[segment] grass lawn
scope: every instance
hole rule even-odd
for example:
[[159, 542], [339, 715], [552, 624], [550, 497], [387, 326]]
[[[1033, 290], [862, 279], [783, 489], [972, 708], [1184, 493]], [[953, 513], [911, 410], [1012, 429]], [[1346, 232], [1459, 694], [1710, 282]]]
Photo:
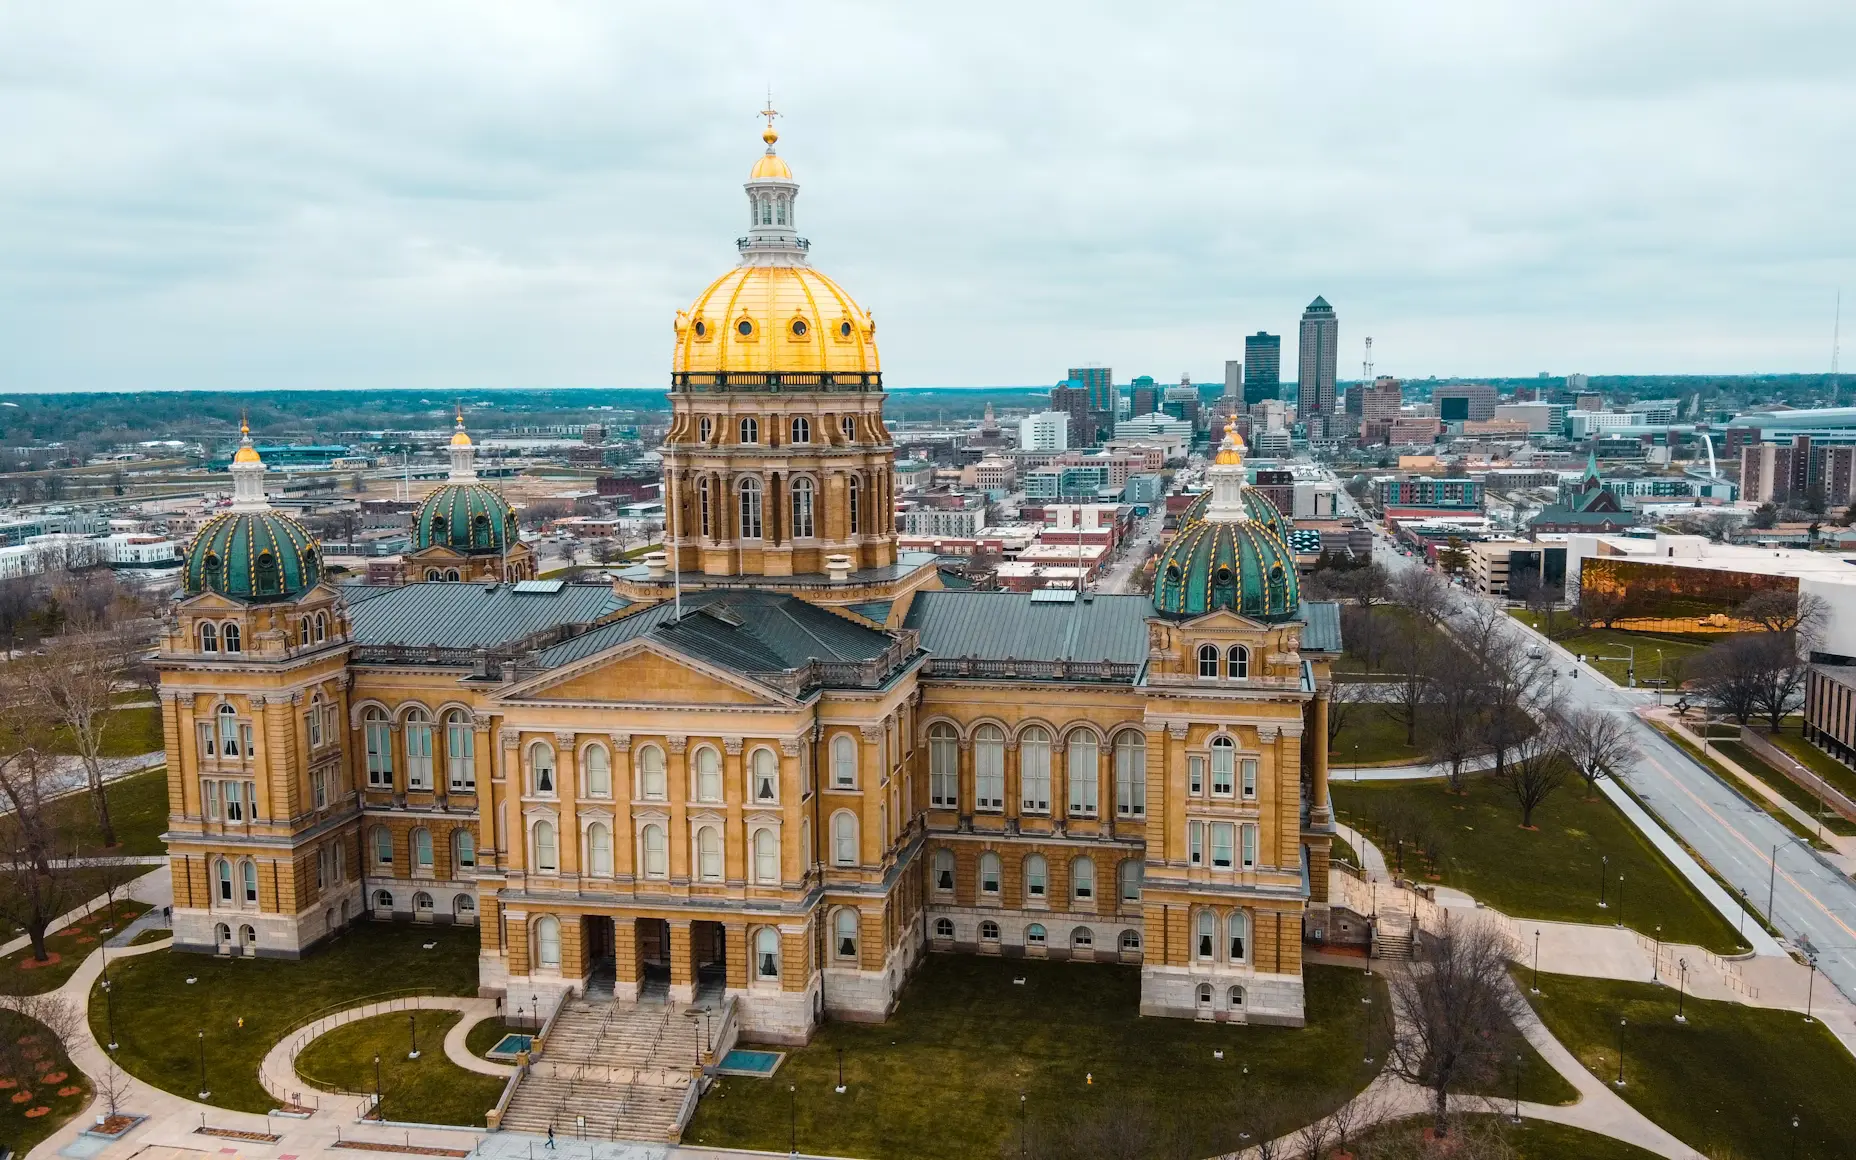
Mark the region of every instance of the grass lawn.
[[1851, 799], [1856, 801], [1856, 772], [1813, 745], [1798, 733], [1783, 731], [1777, 734], [1765, 733], [1767, 739]]
[[36, 962], [30, 945], [0, 959], [0, 995], [35, 995], [55, 990], [64, 983], [109, 934], [105, 929], [118, 930], [152, 907], [146, 903], [120, 898], [113, 904], [46, 937], [49, 960], [43, 964]]
[[466, 1035], [466, 1048], [472, 1055], [482, 1058], [508, 1034], [531, 1035], [535, 1033], [532, 1028], [512, 1026], [499, 1018], [489, 1018], [476, 1023]]
[[1715, 740], [1709, 748], [1719, 751], [1746, 771], [1771, 787], [1815, 819], [1821, 818], [1823, 828], [1829, 833], [1847, 836], [1856, 835], [1856, 824], [1830, 809], [1811, 791], [1773, 767], [1741, 742], [1732, 740]]
[[[1684, 634], [1637, 632], [1597, 627], [1582, 631], [1568, 614], [1556, 615], [1556, 627], [1561, 631], [1554, 641], [1575, 654], [1586, 654], [1591, 665], [1619, 686], [1626, 685], [1628, 664], [1623, 658], [1635, 649], [1637, 679], [1640, 685], [1645, 679], [1668, 678], [1670, 689], [1676, 686], [1677, 661], [1687, 661], [1724, 638], [1726, 634]], [[1516, 609], [1509, 612], [1516, 619], [1537, 629], [1541, 628], [1542, 618], [1530, 612]], [[1596, 656], [1621, 658], [1616, 660], [1594, 660]]]
[[1331, 838], [1330, 859], [1335, 862], [1344, 861], [1358, 868], [1363, 868], [1360, 854], [1344, 839], [1337, 834]]
[[[1387, 670], [1397, 668], [1394, 661], [1396, 637], [1413, 619], [1413, 614], [1398, 606], [1382, 604], [1372, 607], [1371, 616], [1374, 653], [1371, 666], [1363, 654], [1364, 639], [1358, 634], [1350, 634], [1348, 640], [1349, 650], [1332, 662], [1331, 671], [1344, 677], [1385, 676], [1393, 675]], [[1422, 630], [1439, 640], [1443, 647], [1453, 647], [1451, 641], [1435, 626], [1426, 622]]]
[[[258, 1083], [258, 1064], [271, 1046], [304, 1017], [404, 988], [424, 987], [445, 995], [468, 995], [476, 993], [478, 936], [475, 928], [363, 922], [302, 960], [222, 958], [189, 952], [158, 951], [111, 965], [119, 1067], [156, 1087], [192, 1099], [200, 1088], [198, 1031], [205, 1031], [209, 1103], [238, 1110], [264, 1113], [277, 1105]], [[107, 1035], [105, 1002], [100, 986], [93, 990], [89, 1008], [91, 1027], [101, 1040]], [[433, 951], [421, 949], [426, 942], [438, 943]]]
[[88, 1079], [78, 1071], [45, 1026], [12, 1011], [0, 1012], [0, 1036], [4, 1036], [4, 1047], [0, 1049], [0, 1098], [0, 1139], [20, 1157], [85, 1108], [91, 1089]]
[[1704, 765], [1725, 783], [1735, 788], [1749, 803], [1765, 812], [1802, 841], [1817, 849], [1828, 851], [1835, 848], [1816, 837], [1816, 826], [1807, 827], [1781, 808], [1750, 788], [1743, 786], [1739, 780], [1709, 754], [1705, 754], [1700, 748], [1662, 724], [1653, 722], [1653, 727], [1667, 739], [1696, 761]]
[[[164, 738], [159, 706], [150, 706], [109, 710], [104, 730], [100, 757], [113, 758], [133, 756], [164, 749]], [[53, 731], [50, 747], [52, 752], [70, 754], [77, 753], [75, 742], [69, 730], [62, 727]]]
[[[1333, 781], [1330, 788], [1342, 818], [1371, 837], [1379, 825], [1375, 820], [1399, 811], [1424, 821], [1440, 835], [1442, 848], [1437, 878], [1514, 917], [1592, 923], [1620, 921], [1647, 934], [1660, 923], [1664, 941], [1695, 943], [1724, 954], [1742, 948], [1733, 928], [1716, 913], [1605, 798], [1585, 799], [1582, 783], [1563, 787], [1535, 811], [1535, 831], [1521, 830], [1514, 801], [1483, 777], [1470, 777], [1466, 796], [1449, 793], [1442, 780], [1384, 783]], [[1601, 858], [1608, 858], [1607, 910], [1598, 908]], [[1407, 872], [1416, 873], [1419, 862], [1406, 846]], [[1624, 900], [1619, 907], [1618, 876], [1624, 877]], [[1390, 862], [1395, 852], [1380, 845]]]
[[[100, 846], [94, 809], [89, 791], [68, 794], [55, 800], [49, 806], [61, 830], [70, 836], [81, 853], [128, 856], [159, 855], [167, 852], [161, 837], [168, 826], [167, 771], [163, 767], [105, 783], [105, 791], [118, 841], [117, 847]], [[0, 819], [0, 826], [11, 825], [10, 820]]]
[[[1473, 1137], [1481, 1138], [1484, 1133], [1496, 1134], [1507, 1143], [1519, 1160], [1654, 1160], [1656, 1154], [1618, 1140], [1577, 1128], [1531, 1119], [1515, 1126], [1502, 1114], [1463, 1117], [1459, 1124]], [[1380, 1154], [1376, 1149], [1411, 1147], [1429, 1126], [1428, 1116], [1400, 1121], [1376, 1130], [1362, 1140], [1360, 1154], [1368, 1160]]]
[[1856, 1157], [1856, 1118], [1850, 1117], [1850, 1093], [1856, 1089], [1856, 1062], [1821, 1024], [1807, 1024], [1800, 1013], [1686, 999], [1687, 1024], [1674, 1022], [1677, 996], [1671, 989], [1653, 984], [1542, 975], [1542, 996], [1527, 996], [1555, 1036], [1592, 1071], [1610, 1080], [1616, 1075], [1619, 1019], [1625, 1019], [1625, 1086], [1617, 1092], [1634, 1107], [1696, 1149], [1710, 1155], [1757, 1157], [1790, 1155], [1791, 1116], [1800, 1117], [1796, 1154], [1799, 1160]]
[[[483, 1127], [485, 1113], [496, 1105], [506, 1080], [461, 1069], [444, 1055], [443, 1038], [462, 1016], [460, 1012], [432, 1010], [379, 1015], [346, 1024], [314, 1040], [297, 1058], [297, 1071], [305, 1080], [330, 1090], [372, 1093], [376, 1080], [374, 1059], [380, 1059], [381, 1119]], [[416, 1016], [421, 1054], [418, 1060], [408, 1060], [410, 1033], [408, 1016]]]
[[[1260, 1107], [1267, 1096], [1283, 1097], [1267, 1129], [1278, 1133], [1327, 1112], [1364, 1087], [1374, 1069], [1361, 1060], [1365, 1021], [1387, 1001], [1378, 981], [1351, 969], [1311, 966], [1306, 969], [1306, 1029], [1269, 1028], [1138, 1016], [1140, 973], [1135, 967], [932, 954], [907, 985], [898, 1009], [885, 1024], [827, 1022], [807, 1047], [792, 1050], [772, 1079], [726, 1077], [701, 1101], [683, 1143], [785, 1151], [788, 1144], [789, 1084], [797, 1087], [797, 1141], [801, 1151], [881, 1159], [997, 1156], [1019, 1129], [1021, 1091], [1032, 1126], [1089, 1101], [1109, 1116], [1123, 1109], [1179, 1119], [1199, 1156], [1235, 1149], [1243, 1116], [1233, 1108]], [[848, 1093], [834, 1094], [840, 1048]], [[1379, 997], [1373, 1006], [1361, 1002], [1371, 987]]]
[[1380, 704], [1363, 703], [1347, 707], [1345, 720], [1330, 746], [1330, 761], [1333, 766], [1422, 763], [1428, 758], [1421, 740], [1426, 736], [1421, 721], [1418, 733], [1420, 745], [1408, 745], [1406, 741], [1407, 730], [1404, 724], [1398, 721]]

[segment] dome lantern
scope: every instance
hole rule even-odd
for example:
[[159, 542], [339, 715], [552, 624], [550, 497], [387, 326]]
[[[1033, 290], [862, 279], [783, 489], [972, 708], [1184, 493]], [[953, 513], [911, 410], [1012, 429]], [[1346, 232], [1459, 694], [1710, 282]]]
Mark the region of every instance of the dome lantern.
[[264, 491], [263, 480], [265, 467], [251, 440], [248, 421], [241, 417], [241, 443], [233, 458], [229, 471], [233, 480], [233, 509], [243, 511], [268, 510], [270, 506]]
[[737, 244], [744, 264], [775, 265], [805, 265], [809, 243], [795, 233], [794, 206], [799, 188], [787, 164], [774, 150], [778, 135], [773, 126], [774, 118], [779, 115], [770, 102], [760, 113], [768, 119], [762, 135], [767, 150], [757, 161], [745, 186], [750, 204], [750, 230]]
[[461, 403], [457, 409], [455, 432], [450, 442], [450, 466], [449, 481], [456, 483], [473, 483], [478, 479], [474, 466], [475, 449], [465, 429]]

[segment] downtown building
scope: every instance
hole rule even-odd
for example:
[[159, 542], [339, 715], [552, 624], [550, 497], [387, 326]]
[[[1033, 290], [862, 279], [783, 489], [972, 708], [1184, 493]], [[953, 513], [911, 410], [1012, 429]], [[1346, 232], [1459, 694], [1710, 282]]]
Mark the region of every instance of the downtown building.
[[1298, 338], [1298, 414], [1307, 425], [1311, 436], [1334, 434], [1327, 430], [1329, 423], [1336, 418], [1338, 349], [1339, 333], [1337, 315], [1324, 298], [1318, 296], [1306, 309], [1301, 317]]

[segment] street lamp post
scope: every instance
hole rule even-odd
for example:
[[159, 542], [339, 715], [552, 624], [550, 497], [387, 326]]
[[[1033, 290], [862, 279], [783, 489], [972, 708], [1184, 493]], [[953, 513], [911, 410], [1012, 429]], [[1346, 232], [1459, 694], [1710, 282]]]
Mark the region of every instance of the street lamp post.
[[204, 1029], [197, 1031], [200, 1078], [198, 1097], [203, 1101], [210, 1098], [211, 1093], [207, 1085], [207, 1079], [204, 1049]]
[[1615, 1086], [1621, 1088], [1625, 1085], [1624, 1060], [1626, 1019], [1620, 1018], [1619, 1022], [1618, 1045], [1618, 1071]]
[[1771, 857], [1769, 863], [1769, 881], [1768, 904], [1766, 911], [1766, 920], [1769, 925], [1776, 925], [1773, 918], [1776, 882], [1776, 863], [1779, 845], [1775, 843], [1772, 848]]
[[1020, 1150], [1021, 1160], [1027, 1155], [1026, 1120], [1026, 1093], [1022, 1091], [1019, 1093], [1020, 1127]]
[[1655, 947], [1653, 955], [1653, 982], [1660, 981], [1660, 949], [1661, 927], [1658, 923], [1655, 927]]
[[1810, 1023], [1815, 1021], [1812, 1014], [1812, 1002], [1814, 995], [1814, 984], [1818, 957], [1816, 951], [1808, 952], [1807, 959], [1810, 970], [1807, 993], [1807, 1009], [1805, 1015], [1805, 1022]]
[[1619, 879], [1619, 888], [1617, 904], [1617, 927], [1621, 930], [1624, 926], [1624, 875], [1620, 872]]
[[1601, 869], [1600, 882], [1601, 892], [1598, 904], [1600, 909], [1608, 908], [1606, 892], [1608, 887], [1608, 855], [1601, 855]]
[[796, 1085], [789, 1084], [789, 1152], [791, 1156], [797, 1157], [796, 1136]]
[[1539, 952], [1541, 932], [1538, 928], [1535, 933], [1534, 946], [1534, 958], [1531, 988], [1531, 993], [1536, 995], [1541, 994], [1538, 985], [1539, 961]]
[[837, 1050], [837, 1061], [838, 1081], [836, 1087], [837, 1094], [843, 1094], [846, 1090], [843, 1071], [844, 1049], [840, 1046]]
[[105, 977], [101, 985], [106, 997], [106, 1013], [109, 1035], [106, 1049], [113, 1051], [117, 1049], [118, 1043], [114, 1030], [113, 1017], [113, 997], [111, 980]]
[[1519, 1109], [1521, 1090], [1522, 1071], [1524, 1059], [1523, 1054], [1517, 1050], [1514, 1057], [1514, 1107], [1512, 1119], [1513, 1123], [1519, 1124], [1522, 1118]]
[[1788, 1151], [1788, 1156], [1795, 1159], [1797, 1146], [1797, 1135], [1800, 1124], [1800, 1119], [1795, 1113], [1791, 1119], [1791, 1136], [1790, 1145]]
[[1686, 978], [1688, 971], [1688, 965], [1685, 958], [1678, 960], [1679, 970], [1679, 985], [1678, 1010], [1675, 1019], [1679, 1024], [1686, 1023], [1684, 1009]]
[[374, 1064], [376, 1075], [376, 1098], [374, 1106], [374, 1118], [383, 1120], [382, 1107], [382, 1082], [381, 1057], [377, 1052], [374, 1057]]
[[417, 1045], [416, 1020], [416, 1013], [409, 1010], [409, 1036], [410, 1042], [408, 1060], [416, 1060], [420, 1058], [420, 1052]]

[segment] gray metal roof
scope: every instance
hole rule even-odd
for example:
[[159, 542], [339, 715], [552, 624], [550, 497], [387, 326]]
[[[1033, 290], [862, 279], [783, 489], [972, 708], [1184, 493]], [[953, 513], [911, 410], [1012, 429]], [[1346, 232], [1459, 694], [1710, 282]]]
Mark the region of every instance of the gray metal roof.
[[443, 647], [485, 647], [520, 639], [561, 623], [587, 623], [628, 604], [606, 584], [567, 584], [555, 593], [519, 593], [509, 584], [426, 582], [386, 588], [348, 606], [353, 638], [358, 645], [437, 645]]
[[1342, 650], [1341, 622], [1338, 602], [1303, 602], [1298, 616], [1306, 624], [1301, 637], [1301, 647], [1304, 652], [1309, 651], [1338, 653]]
[[1043, 660], [1109, 661], [1130, 664], [1143, 664], [1147, 655], [1147, 618], [1154, 614], [1150, 598], [1139, 595], [1096, 595], [1092, 599], [1067, 603], [1035, 603], [1030, 592], [925, 591], [915, 595], [905, 625], [920, 632], [922, 647], [932, 656], [945, 658], [974, 657]]
[[683, 617], [677, 620], [675, 606], [666, 600], [541, 652], [535, 663], [544, 668], [559, 667], [646, 634], [685, 654], [739, 672], [775, 672], [802, 667], [811, 661], [869, 661], [882, 655], [892, 644], [891, 636], [788, 594], [752, 589], [729, 589], [689, 594], [683, 600]]

